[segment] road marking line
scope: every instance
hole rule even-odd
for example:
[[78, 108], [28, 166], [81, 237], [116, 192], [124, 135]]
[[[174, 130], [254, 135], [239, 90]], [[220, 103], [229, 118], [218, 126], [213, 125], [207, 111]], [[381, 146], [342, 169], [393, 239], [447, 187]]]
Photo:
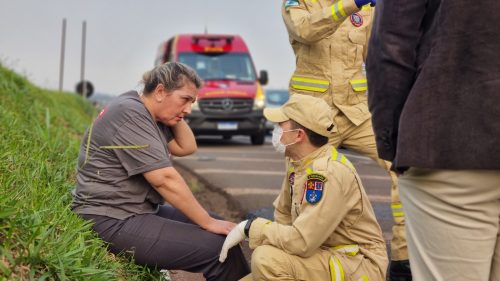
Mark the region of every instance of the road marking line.
[[230, 187], [228, 188], [224, 188], [224, 192], [225, 191], [231, 195], [235, 196], [242, 195], [278, 195], [280, 191], [280, 189], [265, 188], [257, 188], [247, 187], [249, 188], [241, 187]]
[[277, 159], [255, 158], [233, 157], [221, 157], [213, 156], [202, 155], [198, 156], [188, 156], [180, 158], [176, 158], [176, 160], [183, 160], [183, 159], [187, 160], [208, 161], [217, 161], [215, 160], [223, 161], [227, 161], [248, 162], [266, 162], [285, 163], [285, 159]]
[[[232, 196], [251, 195], [276, 195], [276, 196], [280, 193], [280, 189], [267, 188], [247, 187], [229, 187], [223, 189]], [[378, 195], [372, 195], [368, 194], [368, 199], [369, 197], [370, 202], [383, 203], [389, 203], [391, 200], [390, 196]]]
[[372, 195], [368, 194], [368, 197], [370, 202], [383, 203], [389, 203], [391, 202], [391, 198], [390, 196], [380, 195]]
[[389, 180], [390, 182], [390, 176], [388, 175], [383, 176], [373, 175], [360, 175], [361, 179], [364, 180], [369, 180], [367, 179], [374, 180]]
[[202, 148], [198, 149], [198, 152], [203, 153], [235, 153], [247, 155], [248, 154], [268, 154], [272, 153], [278, 155], [280, 154], [272, 149], [267, 149], [261, 148], [258, 150], [253, 151], [251, 150], [246, 150], [242, 148], [236, 149], [226, 149], [228, 148], [220, 149], [207, 149]]
[[[272, 149], [265, 149], [264, 147], [258, 151], [253, 151], [237, 149], [206, 149], [202, 148], [197, 151], [200, 153], [231, 153], [242, 154], [242, 157], [220, 157], [214, 156], [214, 158], [223, 160], [232, 161], [241, 161], [241, 158], [248, 154], [265, 154], [269, 155], [271, 153], [276, 155], [283, 156], [277, 152]], [[367, 160], [373, 161], [372, 159], [366, 156], [359, 155], [350, 153], [342, 148], [341, 152], [348, 158]], [[195, 156], [198, 154], [191, 156], [181, 157], [184, 159], [196, 159], [202, 157], [202, 158], [207, 156]], [[274, 159], [271, 161], [283, 162], [285, 159]], [[262, 161], [262, 159], [258, 160], [249, 160], [252, 161]], [[258, 158], [250, 158], [253, 159], [260, 159]], [[247, 158], [244, 159], [247, 160]]]
[[[243, 148], [236, 149], [227, 149], [227, 147], [221, 148], [220, 149], [216, 148], [200, 148], [199, 147], [198, 152], [221, 153], [232, 153], [255, 154], [263, 154], [263, 153], [267, 154], [272, 153], [277, 155], [281, 155], [277, 152], [270, 146], [263, 146], [256, 151], [248, 150], [243, 150], [241, 149]], [[367, 160], [371, 160], [371, 158], [366, 156], [355, 154], [347, 150], [343, 149], [338, 150], [349, 158], [354, 158]], [[248, 148], [246, 147], [242, 147], [244, 148]]]
[[372, 159], [366, 156], [359, 155], [355, 154], [351, 154], [350, 152], [346, 152], [348, 151], [341, 149], [343, 150], [338, 150], [348, 158], [354, 158], [366, 160], [370, 160], [373, 161]]
[[[209, 155], [201, 155], [197, 156], [195, 155], [193, 156], [185, 156], [180, 158], [176, 158], [176, 160], [181, 160], [186, 159], [186, 160], [209, 161], [213, 161], [217, 160], [222, 161], [233, 161], [242, 162], [240, 161], [249, 162], [260, 162], [265, 161], [267, 162], [284, 163], [286, 159], [259, 158], [237, 157], [224, 157]], [[346, 155], [347, 158], [355, 158], [372, 161], [370, 158], [362, 156], [348, 155], [349, 156]]]
[[283, 176], [286, 174], [282, 171], [278, 172], [279, 171], [272, 171], [252, 170], [239, 170], [219, 169], [194, 169], [195, 173], [200, 174], [230, 174], [251, 175], [274, 175]]
[[[251, 175], [264, 175], [283, 176], [285, 175], [284, 171], [280, 171], [248, 170], [244, 170], [224, 169], [194, 169], [195, 173], [200, 174], [228, 174]], [[363, 180], [390, 180], [389, 176], [368, 175], [364, 175], [360, 177]]]

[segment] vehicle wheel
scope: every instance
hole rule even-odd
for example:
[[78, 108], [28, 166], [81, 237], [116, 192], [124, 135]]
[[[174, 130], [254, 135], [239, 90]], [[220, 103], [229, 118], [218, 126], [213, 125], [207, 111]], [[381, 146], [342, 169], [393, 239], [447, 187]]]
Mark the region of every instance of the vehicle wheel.
[[265, 140], [265, 133], [263, 132], [264, 133], [254, 134], [256, 135], [251, 135], [251, 141], [252, 145], [263, 145]]
[[223, 140], [231, 140], [232, 138], [232, 136], [230, 135], [224, 135], [222, 136]]

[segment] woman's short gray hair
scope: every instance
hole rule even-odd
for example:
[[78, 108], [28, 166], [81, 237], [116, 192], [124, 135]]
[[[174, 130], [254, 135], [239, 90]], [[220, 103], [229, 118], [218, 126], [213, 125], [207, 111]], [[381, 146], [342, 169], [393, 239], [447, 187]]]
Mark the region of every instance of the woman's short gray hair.
[[168, 62], [161, 65], [157, 66], [153, 69], [145, 73], [142, 78], [142, 81], [144, 85], [144, 94], [148, 94], [154, 91], [158, 84], [162, 84], [167, 91], [172, 91], [177, 90], [185, 86], [186, 82], [190, 82], [194, 84], [197, 89], [201, 88], [202, 84], [202, 80], [195, 71], [190, 67], [182, 63], [176, 62]]

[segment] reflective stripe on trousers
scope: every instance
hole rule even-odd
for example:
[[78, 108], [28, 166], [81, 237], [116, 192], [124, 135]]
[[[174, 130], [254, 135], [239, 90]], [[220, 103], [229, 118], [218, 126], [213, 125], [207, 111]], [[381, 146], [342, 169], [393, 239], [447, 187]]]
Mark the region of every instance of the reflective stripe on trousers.
[[392, 213], [393, 217], [404, 217], [404, 214], [403, 207], [401, 203], [392, 203], [391, 205]]

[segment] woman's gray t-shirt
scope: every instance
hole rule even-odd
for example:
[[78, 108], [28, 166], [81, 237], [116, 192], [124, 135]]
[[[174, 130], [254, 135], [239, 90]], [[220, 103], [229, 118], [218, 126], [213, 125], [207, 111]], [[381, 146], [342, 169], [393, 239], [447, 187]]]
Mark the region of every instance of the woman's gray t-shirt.
[[[119, 219], [125, 219], [135, 214], [156, 213], [158, 205], [163, 203], [163, 199], [160, 195], [146, 180], [142, 174], [154, 170], [172, 166], [167, 144], [173, 138], [170, 129], [165, 125], [155, 122], [135, 90], [121, 95], [104, 108], [83, 137], [78, 159], [77, 188], [72, 192], [73, 198], [72, 208], [76, 213], [83, 214], [101, 215]], [[91, 144], [87, 151], [87, 143]]]

